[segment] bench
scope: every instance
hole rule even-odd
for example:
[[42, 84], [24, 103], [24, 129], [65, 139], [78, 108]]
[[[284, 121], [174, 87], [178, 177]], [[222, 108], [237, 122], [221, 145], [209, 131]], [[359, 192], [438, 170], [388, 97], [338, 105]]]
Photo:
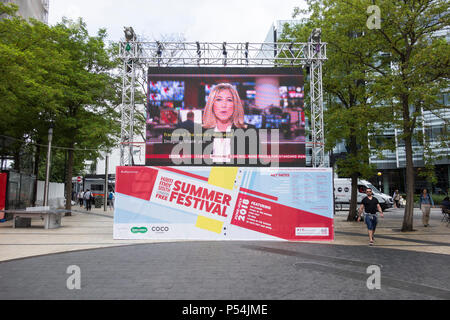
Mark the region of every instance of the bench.
[[13, 228], [20, 227], [31, 227], [31, 218], [39, 218], [44, 221], [44, 229], [52, 229], [59, 228], [61, 225], [62, 214], [71, 211], [60, 209], [49, 209], [49, 207], [30, 207], [22, 211], [18, 209], [10, 210], [1, 210], [2, 212], [9, 213], [13, 215]]

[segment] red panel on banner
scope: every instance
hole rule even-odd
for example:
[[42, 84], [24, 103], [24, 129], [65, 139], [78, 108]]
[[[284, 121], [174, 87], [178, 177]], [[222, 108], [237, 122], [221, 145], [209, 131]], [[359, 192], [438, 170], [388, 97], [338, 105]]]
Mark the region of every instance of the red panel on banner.
[[158, 166], [158, 168], [186, 176], [204, 181], [208, 182], [208, 178], [196, 174], [190, 173], [186, 171], [179, 170], [172, 167], [160, 166]]
[[[244, 228], [288, 240], [332, 240], [333, 230], [333, 224], [332, 219], [308, 212], [263, 199], [240, 193], [238, 197], [231, 224]], [[319, 230], [319, 233], [314, 235], [301, 235], [302, 230], [298, 230], [298, 235], [295, 226], [302, 226], [302, 228]], [[325, 232], [320, 234], [321, 229]]]
[[241, 187], [240, 190], [240, 191], [251, 194], [256, 195], [261, 197], [270, 199], [276, 201], [278, 201], [278, 198], [273, 196], [262, 193], [252, 190]]
[[146, 167], [127, 167], [117, 167], [116, 172], [116, 192], [134, 197], [145, 200], [150, 200], [151, 195], [156, 178], [157, 178], [158, 170]]

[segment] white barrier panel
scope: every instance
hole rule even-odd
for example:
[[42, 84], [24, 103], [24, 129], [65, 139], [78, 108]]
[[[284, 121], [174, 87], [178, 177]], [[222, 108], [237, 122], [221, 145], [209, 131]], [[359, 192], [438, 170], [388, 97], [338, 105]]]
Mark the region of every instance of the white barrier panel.
[[[65, 194], [64, 195], [65, 188], [65, 184], [61, 183], [49, 182], [49, 188], [48, 205], [52, 208], [64, 208]], [[39, 181], [38, 179], [37, 184], [36, 205], [43, 205], [44, 191], [45, 181]]]

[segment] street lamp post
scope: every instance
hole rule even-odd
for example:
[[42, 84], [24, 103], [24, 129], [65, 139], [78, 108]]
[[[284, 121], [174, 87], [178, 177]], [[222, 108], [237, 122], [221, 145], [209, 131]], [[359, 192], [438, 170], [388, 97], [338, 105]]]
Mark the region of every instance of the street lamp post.
[[378, 172], [377, 174], [378, 176], [378, 181], [380, 193], [382, 191], [381, 186], [381, 180], [382, 172]]
[[51, 148], [53, 132], [53, 124], [50, 124], [50, 127], [48, 131], [48, 150], [47, 155], [46, 174], [46, 178], [44, 188], [44, 193], [43, 206], [48, 206], [48, 202], [49, 184], [50, 164], [51, 156]]
[[105, 160], [105, 180], [104, 191], [105, 189], [104, 196], [104, 211], [107, 211], [108, 192], [108, 162], [109, 158], [108, 153], [106, 153]]

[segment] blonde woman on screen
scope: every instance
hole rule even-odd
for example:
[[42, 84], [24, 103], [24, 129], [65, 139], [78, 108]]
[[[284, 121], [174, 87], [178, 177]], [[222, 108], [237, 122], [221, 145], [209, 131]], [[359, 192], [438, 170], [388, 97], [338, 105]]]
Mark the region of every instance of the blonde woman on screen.
[[246, 129], [247, 127], [244, 122], [244, 111], [242, 103], [236, 90], [232, 85], [226, 83], [222, 83], [215, 86], [212, 90], [208, 98], [205, 108], [203, 126], [206, 129], [214, 129], [220, 132], [226, 132], [232, 129], [237, 129], [239, 128]]

